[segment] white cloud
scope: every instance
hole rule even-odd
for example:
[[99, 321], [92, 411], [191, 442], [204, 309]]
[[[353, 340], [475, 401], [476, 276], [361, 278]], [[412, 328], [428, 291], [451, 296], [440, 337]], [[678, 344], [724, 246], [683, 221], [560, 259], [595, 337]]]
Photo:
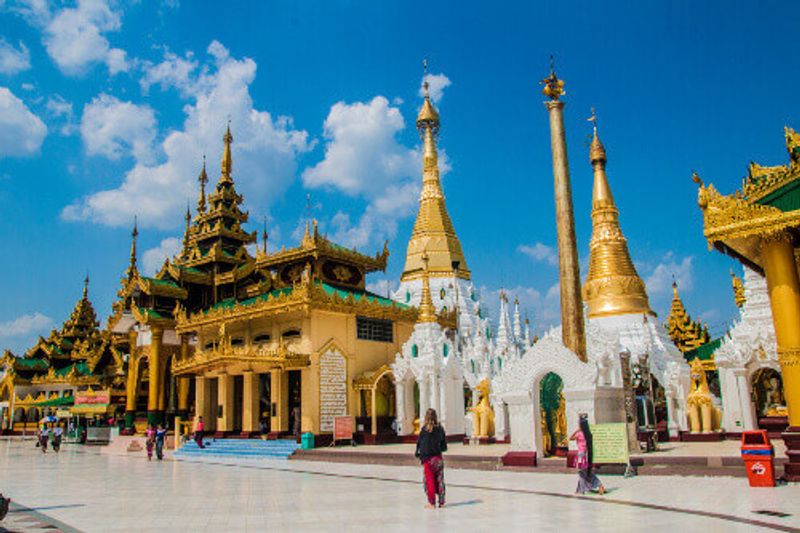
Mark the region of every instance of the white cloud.
[[380, 296], [386, 296], [387, 294], [391, 294], [395, 292], [399, 286], [399, 282], [391, 279], [380, 279], [366, 284], [366, 289], [371, 292]]
[[646, 280], [647, 291], [650, 296], [657, 296], [665, 294], [670, 294], [673, 278], [677, 283], [681, 292], [690, 292], [693, 288], [693, 257], [689, 256], [677, 261], [672, 252], [668, 252], [663, 258]]
[[520, 305], [520, 312], [523, 320], [526, 314], [530, 320], [532, 330], [541, 333], [553, 326], [560, 324], [561, 319], [560, 310], [560, 297], [559, 284], [557, 283], [548, 289], [544, 296], [537, 288], [518, 285], [510, 288], [494, 289], [489, 289], [484, 286], [480, 291], [481, 299], [485, 308], [492, 320], [493, 327], [496, 329], [500, 304], [499, 299], [501, 291], [505, 293], [509, 300], [509, 315], [513, 320], [513, 301], [518, 298]]
[[20, 316], [10, 321], [0, 323], [0, 339], [28, 336], [34, 334], [44, 332], [52, 326], [53, 320], [49, 317], [38, 312], [33, 313]]
[[24, 103], [6, 88], [0, 86], [0, 157], [28, 156], [38, 152], [47, 133], [47, 128], [40, 118], [31, 112]]
[[21, 72], [30, 68], [30, 57], [29, 50], [21, 40], [19, 43], [19, 50], [10, 43], [0, 36], [0, 73], [12, 75]]
[[[395, 236], [397, 221], [414, 213], [420, 190], [421, 156], [418, 147], [410, 148], [399, 143], [397, 136], [407, 126], [399, 109], [382, 96], [376, 96], [370, 102], [340, 103], [333, 105], [324, 123], [325, 158], [315, 166], [306, 169], [302, 176], [304, 184], [310, 188], [329, 187], [366, 200], [368, 204], [356, 222], [345, 212], [337, 212], [331, 221], [332, 238], [343, 245], [360, 247]], [[440, 151], [440, 169], [443, 174], [449, 170], [445, 152]]]
[[145, 275], [153, 275], [160, 269], [166, 259], [174, 257], [182, 248], [182, 240], [174, 237], [169, 237], [162, 240], [159, 246], [146, 250], [142, 256], [142, 266]]
[[130, 154], [139, 162], [152, 164], [152, 147], [156, 137], [157, 125], [154, 111], [148, 106], [121, 101], [114, 97], [106, 94], [100, 94], [84, 107], [80, 128], [82, 139], [88, 155], [99, 155], [115, 160]]
[[112, 75], [127, 70], [129, 66], [124, 51], [118, 48], [112, 48], [106, 36], [107, 33], [118, 31], [121, 27], [121, 13], [117, 8], [116, 3], [105, 0], [79, 0], [75, 6], [52, 11], [45, 2], [38, 1], [28, 2], [26, 7], [19, 10], [30, 23], [43, 27], [43, 40], [48, 53], [63, 73], [70, 75], [79, 75], [85, 73], [89, 67], [99, 63], [105, 64]]
[[45, 106], [51, 117], [58, 121], [63, 121], [60, 130], [63, 135], [70, 135], [74, 133], [78, 130], [78, 126], [74, 122], [73, 104], [57, 94], [55, 94], [48, 98]]
[[163, 91], [171, 87], [177, 88], [184, 97], [197, 94], [203, 90], [201, 80], [193, 75], [199, 64], [193, 57], [192, 53], [188, 52], [184, 58], [165, 50], [163, 61], [156, 64], [145, 60], [141, 64], [144, 74], [139, 82], [143, 92], [147, 94], [151, 86], [158, 84]]
[[434, 103], [439, 103], [443, 95], [444, 89], [448, 87], [452, 84], [450, 79], [444, 74], [440, 73], [441, 74], [427, 74], [423, 79], [420, 86], [419, 96], [424, 96], [424, 91], [423, 84], [427, 79], [429, 86], [429, 91], [431, 99]]
[[523, 244], [518, 246], [517, 250], [530, 258], [535, 262], [542, 262], [554, 266], [558, 266], [558, 255], [556, 249], [537, 241], [533, 246]]
[[[186, 117], [181, 130], [169, 132], [161, 144], [159, 153], [163, 152], [162, 161], [155, 163], [139, 161], [128, 171], [119, 187], [94, 193], [66, 207], [61, 215], [68, 220], [86, 220], [113, 226], [125, 226], [138, 213], [140, 225], [171, 229], [181, 223], [186, 200], [197, 196], [197, 177], [203, 153], [222, 153], [222, 135], [229, 116], [234, 137], [233, 152], [233, 172], [238, 190], [245, 195], [250, 211], [266, 208], [268, 202], [280, 197], [291, 182], [296, 170], [296, 155], [310, 148], [307, 132], [295, 129], [290, 117], [273, 117], [269, 112], [255, 109], [249, 89], [256, 75], [256, 63], [250, 58], [237, 59], [230, 56], [224, 46], [215, 41], [207, 48], [212, 60], [210, 67], [202, 69], [201, 89], [184, 108]], [[215, 165], [211, 156], [209, 170], [213, 186]]]

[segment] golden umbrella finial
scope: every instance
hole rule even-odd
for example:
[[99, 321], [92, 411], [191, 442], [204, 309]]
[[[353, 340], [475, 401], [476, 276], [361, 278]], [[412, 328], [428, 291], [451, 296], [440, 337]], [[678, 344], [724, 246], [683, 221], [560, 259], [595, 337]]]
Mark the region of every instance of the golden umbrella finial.
[[554, 57], [551, 53], [550, 60], [550, 73], [548, 77], [540, 81], [540, 85], [544, 86], [542, 90], [543, 94], [554, 101], [558, 101], [560, 97], [565, 94], [564, 87], [564, 82], [555, 75]]

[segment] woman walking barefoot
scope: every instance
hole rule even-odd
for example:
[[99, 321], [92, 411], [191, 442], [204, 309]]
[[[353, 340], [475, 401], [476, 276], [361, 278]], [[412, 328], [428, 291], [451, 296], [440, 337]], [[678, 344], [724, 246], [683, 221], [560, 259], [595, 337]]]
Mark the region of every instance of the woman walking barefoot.
[[152, 424], [147, 427], [146, 433], [146, 449], [147, 453], [148, 461], [152, 461], [153, 452], [155, 444], [155, 440], [156, 432]]
[[155, 445], [157, 458], [159, 461], [163, 460], [163, 451], [167, 430], [159, 424], [156, 431], [155, 436]]
[[445, 507], [444, 462], [441, 454], [447, 450], [445, 431], [438, 421], [437, 414], [434, 409], [428, 409], [425, 415], [424, 423], [420, 431], [415, 454], [422, 461], [424, 477], [424, 486], [428, 501], [427, 507], [431, 509], [435, 508], [437, 496], [439, 507]]
[[605, 492], [605, 487], [599, 479], [593, 472], [592, 440], [592, 436], [589, 425], [587, 413], [581, 413], [579, 416], [579, 428], [571, 435], [570, 440], [575, 440], [577, 445], [578, 452], [577, 463], [576, 465], [579, 470], [579, 478], [576, 493], [583, 494], [592, 491], [596, 491], [602, 496]]

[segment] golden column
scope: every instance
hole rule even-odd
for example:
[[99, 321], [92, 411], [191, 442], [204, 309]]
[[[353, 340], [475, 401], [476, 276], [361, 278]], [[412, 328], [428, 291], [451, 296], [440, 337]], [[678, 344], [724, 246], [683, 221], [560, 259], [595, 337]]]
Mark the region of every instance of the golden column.
[[[185, 420], [189, 410], [190, 378], [186, 376], [176, 377], [178, 402], [178, 415]], [[185, 335], [181, 335], [180, 340], [180, 358], [182, 361], [187, 359], [189, 355], [188, 337]]]
[[159, 397], [161, 386], [161, 351], [163, 331], [159, 326], [151, 326], [151, 339], [148, 364], [149, 372], [148, 405], [148, 423], [155, 424], [161, 422], [161, 413], [159, 413]]
[[138, 334], [134, 329], [128, 333], [129, 343], [129, 352], [126, 387], [126, 400], [125, 429], [129, 430], [134, 427], [136, 406], [138, 393], [139, 375], [139, 359], [136, 353], [136, 347]]
[[563, 118], [564, 102], [558, 100], [563, 93], [563, 80], [558, 79], [551, 65], [551, 75], [540, 83], [544, 84], [543, 93], [551, 99], [545, 103], [549, 113], [555, 194], [560, 283], [560, 297], [562, 321], [562, 338], [564, 345], [577, 354], [582, 361], [586, 361], [586, 349], [579, 269], [572, 197]]
[[781, 231], [767, 236], [762, 240], [761, 251], [762, 264], [765, 272], [775, 330], [779, 362], [782, 374], [784, 393], [788, 411], [789, 426], [783, 436], [787, 446], [787, 454], [789, 461], [785, 466], [785, 477], [790, 481], [800, 481], [800, 283], [791, 235], [787, 232]]

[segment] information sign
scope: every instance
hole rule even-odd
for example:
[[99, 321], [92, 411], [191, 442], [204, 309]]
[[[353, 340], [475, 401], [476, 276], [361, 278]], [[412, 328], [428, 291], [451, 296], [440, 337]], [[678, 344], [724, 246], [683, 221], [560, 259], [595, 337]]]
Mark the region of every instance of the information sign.
[[625, 423], [607, 423], [603, 424], [596, 424], [591, 426], [593, 449], [593, 454], [592, 461], [596, 464], [627, 464], [629, 459], [628, 441], [627, 428]]

